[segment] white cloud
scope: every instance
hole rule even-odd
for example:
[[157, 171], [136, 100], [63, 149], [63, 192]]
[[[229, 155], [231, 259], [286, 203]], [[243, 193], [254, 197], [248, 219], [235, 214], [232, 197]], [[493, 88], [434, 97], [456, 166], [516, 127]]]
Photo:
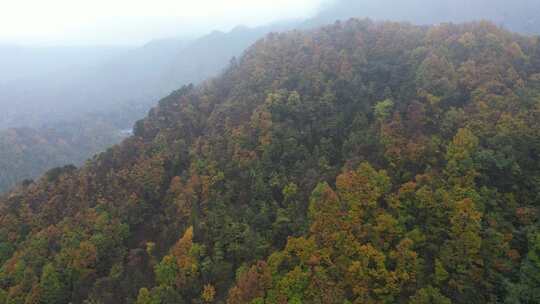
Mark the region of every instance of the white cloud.
[[148, 39], [180, 35], [210, 29], [225, 29], [238, 24], [254, 26], [281, 19], [306, 17], [314, 13], [324, 0], [0, 0], [0, 41], [10, 41], [38, 43], [62, 43], [66, 44], [97, 43], [109, 44], [114, 43], [139, 43]]

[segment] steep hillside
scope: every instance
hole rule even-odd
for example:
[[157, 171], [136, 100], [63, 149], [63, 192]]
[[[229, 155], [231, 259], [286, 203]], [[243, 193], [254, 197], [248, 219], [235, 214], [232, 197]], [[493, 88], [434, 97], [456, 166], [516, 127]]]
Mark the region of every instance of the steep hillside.
[[488, 23], [420, 27], [404, 24], [352, 20], [312, 31], [270, 35], [255, 44], [219, 77], [197, 86], [186, 86], [160, 101], [147, 118], [136, 123], [134, 136], [92, 159], [80, 169], [68, 167], [51, 170], [38, 181], [22, 185], [0, 200], [0, 303], [493, 303], [537, 303], [540, 247], [538, 216], [540, 197], [540, 38], [514, 35]]
[[[62, 62], [55, 66], [61, 70], [55, 71], [44, 63], [51, 64], [44, 55], [33, 58], [33, 65], [54, 74], [42, 76], [38, 71], [33, 71], [32, 77], [17, 79], [0, 86], [0, 141], [0, 193], [25, 179], [36, 178], [54, 166], [73, 164], [78, 165], [91, 156], [119, 142], [123, 137], [120, 132], [128, 129], [148, 112], [156, 99], [169, 93], [184, 84], [197, 83], [222, 71], [234, 56], [238, 56], [250, 45], [272, 29], [279, 30], [289, 25], [277, 25], [255, 28], [239, 27], [227, 33], [215, 32], [190, 42], [178, 40], [155, 40], [138, 49], [127, 51], [93, 67], [60, 69], [70, 62], [75, 63], [73, 56], [65, 56], [63, 49], [42, 51]], [[19, 57], [27, 58], [29, 52], [23, 49], [6, 55], [0, 62]], [[6, 67], [9, 74], [12, 66], [19, 66], [22, 74], [26, 67], [17, 59]], [[90, 59], [88, 54], [81, 52], [80, 56]], [[19, 128], [8, 132], [3, 128]]]
[[[130, 119], [129, 125], [142, 118], [158, 98], [165, 96], [182, 85], [199, 82], [220, 73], [229, 63], [233, 57], [241, 55], [244, 50], [267, 33], [293, 27], [291, 22], [254, 28], [238, 27], [229, 32], [214, 32], [190, 41], [179, 39], [155, 40], [141, 47], [114, 53], [105, 60], [92, 60], [92, 56], [96, 57], [101, 53], [92, 54], [89, 50], [80, 52], [80, 62], [85, 58], [95, 63], [77, 67], [77, 62], [62, 49], [48, 51], [49, 56], [54, 56], [59, 62], [56, 71], [46, 65], [48, 57], [36, 55], [34, 59], [36, 70], [42, 69], [48, 72], [33, 74], [27, 77], [17, 77], [4, 82], [0, 81], [0, 108], [6, 109], [0, 113], [0, 129], [12, 127], [39, 127], [44, 124], [79, 119], [84, 119], [90, 115], [112, 113], [120, 114], [124, 108], [136, 106], [140, 108]], [[21, 74], [27, 68], [18, 60], [14, 60], [19, 53], [24, 53], [24, 49], [16, 54], [6, 54], [2, 62], [11, 60], [7, 74], [18, 65]]]
[[164, 77], [173, 80], [173, 84], [175, 89], [184, 85], [192, 83], [197, 84], [206, 79], [217, 75], [225, 69], [233, 58], [241, 56], [244, 51], [255, 42], [263, 37], [268, 33], [289, 30], [295, 27], [299, 23], [291, 21], [251, 28], [250, 27], [238, 26], [228, 32], [215, 31], [194, 41], [174, 58], [169, 69], [165, 70]]

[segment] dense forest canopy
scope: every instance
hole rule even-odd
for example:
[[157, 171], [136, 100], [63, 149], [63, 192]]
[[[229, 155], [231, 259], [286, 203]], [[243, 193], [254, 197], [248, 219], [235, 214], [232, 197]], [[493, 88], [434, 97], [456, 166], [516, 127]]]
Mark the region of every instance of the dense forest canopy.
[[314, 30], [271, 34], [254, 44], [221, 75], [198, 86], [185, 86], [165, 98], [135, 128], [135, 134], [77, 169], [71, 166], [51, 170], [37, 181], [23, 184], [0, 199], [0, 303], [229, 303], [540, 303], [540, 234], [538, 219], [540, 200], [540, 38], [516, 35], [487, 22], [426, 26], [352, 19]]

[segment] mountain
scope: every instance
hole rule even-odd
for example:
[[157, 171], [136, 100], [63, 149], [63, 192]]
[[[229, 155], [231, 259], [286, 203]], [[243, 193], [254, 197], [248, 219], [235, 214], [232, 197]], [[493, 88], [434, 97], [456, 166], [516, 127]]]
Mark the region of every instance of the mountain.
[[227, 33], [217, 31], [197, 39], [165, 39], [152, 41], [140, 48], [112, 47], [60, 47], [28, 48], [5, 45], [0, 47], [0, 65], [5, 69], [0, 79], [0, 107], [8, 110], [0, 112], [0, 129], [11, 127], [38, 127], [44, 123], [76, 119], [89, 113], [117, 111], [121, 107], [134, 104], [143, 109], [132, 121], [140, 118], [152, 106], [152, 102], [182, 85], [198, 82], [216, 75], [228, 64], [232, 57], [240, 56], [246, 48], [267, 33], [297, 28], [307, 29], [351, 17], [366, 17], [382, 20], [407, 21], [419, 24], [434, 24], [446, 22], [461, 22], [482, 19], [490, 20], [498, 25], [521, 33], [540, 34], [540, 18], [536, 12], [540, 10], [540, 2], [533, 0], [518, 0], [509, 5], [503, 0], [450, 1], [406, 0], [397, 2], [388, 0], [337, 0], [333, 4], [322, 7], [318, 15], [305, 21], [298, 20], [254, 28], [238, 27]]
[[[59, 61], [55, 69], [43, 67], [48, 73], [35, 73], [27, 77], [11, 77], [9, 81], [0, 82], [0, 107], [7, 110], [0, 114], [0, 129], [14, 127], [39, 127], [43, 124], [77, 120], [89, 115], [107, 115], [113, 112], [122, 112], [125, 107], [136, 107], [140, 109], [129, 120], [125, 128], [132, 126], [135, 121], [143, 117], [157, 99], [168, 94], [182, 85], [199, 82], [216, 75], [224, 69], [233, 57], [241, 55], [246, 48], [269, 32], [290, 28], [293, 22], [287, 22], [256, 28], [238, 27], [227, 33], [216, 31], [194, 40], [169, 39], [152, 41], [141, 47], [111, 54], [106, 60], [92, 62], [91, 56], [97, 57], [99, 53], [84, 49], [93, 56], [81, 51], [78, 64], [69, 56], [65, 56], [62, 48], [50, 50], [45, 52]], [[48, 61], [37, 55], [32, 59], [42, 65], [52, 64], [53, 60]], [[16, 59], [12, 64], [14, 69], [19, 66], [22, 75], [26, 66]], [[4, 61], [10, 61], [15, 56], [8, 56], [6, 51]], [[88, 65], [79, 65], [88, 59]]]
[[[540, 10], [540, 1], [518, 0], [509, 7], [505, 1], [439, 1], [409, 0], [403, 1], [341, 0], [322, 8], [318, 15], [306, 21], [299, 20], [279, 23], [255, 28], [238, 27], [229, 32], [216, 31], [200, 38], [191, 40], [179, 39], [165, 39], [152, 41], [139, 48], [100, 47], [42, 48], [0, 47], [0, 65], [5, 69], [0, 82], [0, 128], [31, 128], [38, 132], [53, 124], [57, 134], [74, 133], [69, 130], [71, 125], [81, 120], [87, 123], [82, 129], [90, 131], [101, 130], [110, 132], [106, 134], [90, 134], [106, 139], [100, 142], [116, 143], [120, 131], [130, 129], [134, 122], [143, 117], [154, 104], [155, 100], [186, 84], [200, 82], [221, 72], [233, 58], [240, 56], [246, 48], [269, 32], [278, 32], [295, 28], [307, 30], [340, 19], [359, 16], [366, 16], [383, 20], [400, 20], [424, 24], [447, 22], [459, 22], [483, 18], [492, 20], [497, 24], [522, 33], [540, 33], [540, 21], [536, 12]], [[19, 177], [36, 178], [46, 169], [60, 164], [56, 161], [44, 162], [33, 169], [26, 160], [20, 159], [13, 163], [11, 155], [5, 163], [11, 164], [9, 168], [0, 163], [0, 171], [5, 172], [0, 179], [0, 192], [16, 182], [23, 181]], [[55, 159], [62, 159], [66, 164], [73, 163], [78, 166], [82, 160], [105, 148], [102, 144], [89, 149], [83, 148], [73, 155], [73, 148], [85, 146], [77, 145], [68, 149], [55, 149]], [[41, 148], [27, 148], [28, 156], [24, 159], [42, 159]], [[100, 123], [116, 127], [102, 129]], [[26, 139], [19, 140], [32, 142], [32, 138]], [[13, 166], [16, 162], [25, 166]], [[5, 147], [8, 151], [14, 147]]]
[[[504, 0], [448, 1], [408, 0], [398, 2], [387, 0], [339, 0], [322, 8], [318, 15], [305, 21], [290, 21], [254, 28], [238, 27], [227, 33], [217, 31], [194, 40], [172, 39], [155, 40], [140, 48], [104, 47], [66, 47], [26, 48], [15, 46], [0, 46], [0, 64], [5, 70], [0, 79], [0, 107], [10, 109], [0, 114], [0, 128], [15, 127], [37, 127], [46, 122], [68, 120], [91, 113], [118, 110], [118, 105], [135, 104], [147, 110], [152, 106], [152, 101], [165, 95], [179, 86], [200, 81], [216, 75], [228, 64], [232, 57], [239, 56], [248, 46], [268, 33], [296, 28], [310, 28], [352, 17], [368, 17], [380, 20], [408, 21], [418, 24], [435, 24], [445, 22], [461, 22], [482, 19], [490, 20], [497, 24], [521, 33], [540, 33], [540, 18], [536, 12], [540, 10], [540, 2], [533, 0], [520, 0], [510, 5]], [[139, 114], [134, 121], [144, 114]]]
[[[140, 48], [123, 52], [97, 65], [60, 70], [52, 77], [35, 75], [31, 78], [18, 79], [0, 86], [0, 107], [5, 109], [0, 115], [0, 193], [26, 179], [36, 178], [47, 170], [56, 166], [71, 164], [80, 165], [84, 160], [118, 142], [123, 138], [120, 133], [131, 128], [135, 122], [146, 114], [156, 99], [185, 84], [196, 83], [215, 75], [225, 68], [232, 58], [240, 55], [247, 47], [272, 29], [282, 29], [288, 27], [288, 23], [255, 28], [238, 27], [227, 33], [215, 32], [190, 42], [173, 39], [152, 41]], [[49, 50], [49, 54], [56, 54], [57, 58], [63, 58], [62, 53]], [[81, 58], [89, 58], [82, 51]], [[37, 56], [33, 61], [39, 61], [41, 57]], [[23, 71], [24, 65], [17, 63]], [[57, 145], [58, 140], [64, 144]], [[63, 64], [70, 64], [59, 60]]]
[[352, 19], [314, 30], [266, 35], [236, 60], [218, 77], [196, 86], [185, 86], [163, 99], [134, 127], [134, 135], [77, 168], [71, 166], [53, 169], [38, 180], [22, 184], [0, 200], [0, 303], [9, 303], [531, 303], [539, 301], [540, 245], [539, 213], [540, 195], [540, 38], [516, 35], [487, 22], [425, 26]]
[[318, 16], [311, 21], [318, 25], [322, 22], [333, 22], [338, 19], [343, 19], [353, 17], [367, 17], [379, 20], [407, 21], [417, 24], [435, 24], [449, 22], [460, 22], [473, 21], [482, 19], [489, 20], [508, 29], [525, 34], [540, 34], [540, 17], [536, 12], [540, 11], [540, 2], [536, 0], [514, 0], [510, 6], [506, 0], [439, 0], [435, 1], [425, 0], [404, 0], [400, 1], [386, 0], [337, 0], [322, 10]]
[[249, 46], [269, 33], [289, 30], [298, 25], [301, 21], [287, 21], [253, 28], [242, 26], [238, 26], [227, 32], [215, 31], [194, 41], [179, 54], [175, 58], [169, 69], [165, 71], [166, 78], [174, 79], [175, 88], [192, 83], [198, 83], [210, 77], [217, 76], [221, 71], [225, 69], [232, 59], [241, 55]]

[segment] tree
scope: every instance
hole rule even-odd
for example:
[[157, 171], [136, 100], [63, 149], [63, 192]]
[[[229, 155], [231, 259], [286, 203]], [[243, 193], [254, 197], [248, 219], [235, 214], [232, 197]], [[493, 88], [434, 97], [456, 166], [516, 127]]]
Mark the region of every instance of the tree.
[[228, 295], [227, 304], [236, 304], [249, 303], [259, 298], [264, 298], [266, 289], [270, 288], [272, 279], [270, 270], [265, 262], [258, 262], [240, 275], [235, 286], [230, 290]]
[[0, 303], [4, 304], [5, 302], [6, 304], [6, 301], [8, 297], [8, 296], [7, 292], [2, 289], [0, 289]]
[[390, 99], [386, 99], [383, 101], [377, 102], [374, 108], [374, 113], [377, 118], [381, 121], [385, 121], [391, 114], [394, 106], [394, 102]]
[[44, 266], [43, 269], [39, 285], [40, 285], [40, 303], [49, 304], [61, 304], [69, 302], [69, 292], [66, 284], [63, 282], [61, 274], [57, 271], [53, 264], [50, 263]]
[[138, 295], [137, 299], [136, 304], [154, 304], [154, 302], [152, 302], [152, 297], [151, 299], [150, 291], [146, 288], [141, 288]]
[[428, 287], [420, 289], [415, 294], [409, 301], [410, 304], [452, 304], [451, 300], [441, 294], [439, 290], [433, 287], [429, 286]]
[[474, 154], [478, 148], [479, 142], [478, 138], [468, 129], [463, 128], [459, 129], [448, 148], [446, 156], [447, 162], [445, 171], [449, 178], [449, 181], [457, 185], [461, 185], [465, 186], [474, 184], [474, 180], [478, 173], [475, 168]]
[[209, 303], [213, 302], [215, 297], [216, 291], [214, 287], [210, 284], [206, 284], [204, 287], [201, 297], [205, 303]]
[[540, 303], [540, 233], [537, 230], [529, 235], [529, 249], [527, 255], [522, 262], [519, 272], [519, 282], [510, 286], [510, 292], [506, 300], [509, 303]]

